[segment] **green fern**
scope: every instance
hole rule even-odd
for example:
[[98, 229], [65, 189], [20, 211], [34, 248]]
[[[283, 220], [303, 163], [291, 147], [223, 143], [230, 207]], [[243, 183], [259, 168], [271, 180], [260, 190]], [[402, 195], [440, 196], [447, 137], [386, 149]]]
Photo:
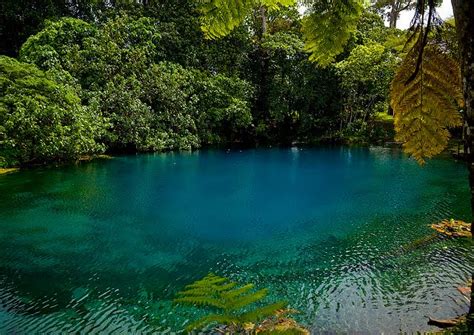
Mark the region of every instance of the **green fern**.
[[417, 43], [408, 53], [398, 70], [393, 80], [391, 88], [391, 104], [394, 111], [394, 121], [397, 140], [403, 143], [404, 151], [414, 157], [420, 164], [424, 164], [426, 158], [430, 158], [444, 150], [450, 137], [449, 128], [459, 126], [463, 123], [460, 111], [463, 103], [460, 69], [458, 63], [446, 53], [435, 45], [427, 45], [424, 49], [419, 69], [414, 78], [413, 77], [419, 53], [419, 47]]
[[303, 31], [305, 42], [305, 50], [310, 53], [309, 60], [317, 63], [322, 66], [327, 66], [334, 60], [336, 56], [342, 52], [352, 33], [356, 30], [357, 24], [364, 8], [364, 0], [346, 0], [344, 1], [327, 1], [315, 2], [310, 10], [310, 14], [303, 19]]
[[213, 323], [230, 325], [238, 328], [249, 322], [255, 322], [261, 319], [274, 315], [275, 312], [285, 307], [286, 303], [282, 302], [261, 306], [253, 309], [249, 306], [261, 301], [268, 295], [268, 289], [255, 290], [254, 284], [247, 284], [243, 286], [239, 286], [236, 282], [231, 281], [226, 278], [209, 273], [206, 277], [191, 284], [186, 286], [184, 291], [178, 293], [175, 302], [186, 304], [198, 307], [204, 307], [212, 309], [212, 313], [190, 324], [187, 328], [189, 330], [202, 328], [202, 327]]
[[207, 38], [214, 39], [228, 35], [231, 31], [244, 22], [245, 18], [249, 16], [255, 8], [263, 6], [269, 9], [277, 9], [283, 7], [287, 7], [295, 4], [296, 0], [217, 0], [197, 0], [198, 4], [198, 9], [201, 14], [201, 28]]
[[[311, 5], [309, 9], [310, 14], [303, 19], [303, 30], [305, 42], [305, 49], [310, 55], [310, 60], [324, 66], [332, 62], [337, 55], [343, 51], [345, 45], [350, 37], [351, 33], [355, 31], [359, 18], [363, 12], [365, 0], [326, 1], [310, 1], [304, 2]], [[297, 0], [196, 0], [201, 14], [201, 28], [207, 38], [214, 39], [228, 35], [231, 31], [244, 22], [245, 18], [249, 16], [257, 8], [262, 6], [273, 10], [297, 4]]]

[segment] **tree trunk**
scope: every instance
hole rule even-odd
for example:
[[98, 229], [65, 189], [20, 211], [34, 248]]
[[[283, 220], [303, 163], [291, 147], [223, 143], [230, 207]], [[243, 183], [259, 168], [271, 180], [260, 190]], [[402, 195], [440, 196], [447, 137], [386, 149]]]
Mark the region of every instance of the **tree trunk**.
[[258, 83], [256, 104], [257, 108], [257, 116], [256, 114], [258, 120], [263, 120], [268, 117], [269, 111], [269, 104], [268, 100], [269, 92], [269, 59], [267, 51], [262, 46], [263, 38], [267, 31], [267, 14], [265, 6], [260, 6], [259, 11], [261, 22], [260, 30], [258, 35], [259, 39], [257, 52], [256, 54], [258, 61]]
[[267, 25], [266, 10], [264, 6], [261, 6], [260, 9], [261, 21], [262, 19], [261, 34], [263, 38], [263, 35], [267, 33]]
[[[472, 217], [474, 220], [474, 0], [452, 0], [453, 11], [455, 16], [456, 26], [460, 49], [460, 56], [462, 73], [463, 91], [465, 102], [465, 119], [467, 126], [466, 147], [467, 151], [466, 156], [469, 172], [469, 181], [471, 193], [471, 203]], [[473, 279], [471, 294], [470, 315], [474, 314], [474, 281]]]
[[389, 27], [392, 28], [396, 28], [397, 21], [399, 13], [399, 4], [397, 0], [392, 0], [391, 3], [389, 17]]

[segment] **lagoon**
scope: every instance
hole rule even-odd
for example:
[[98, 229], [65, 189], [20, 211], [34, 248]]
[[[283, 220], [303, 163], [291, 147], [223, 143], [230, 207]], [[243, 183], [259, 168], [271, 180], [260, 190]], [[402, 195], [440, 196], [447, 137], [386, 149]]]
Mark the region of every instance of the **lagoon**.
[[448, 159], [434, 159], [422, 168], [398, 150], [378, 147], [366, 148], [328, 147], [306, 148], [233, 150], [205, 150], [188, 153], [171, 153], [125, 156], [77, 165], [26, 170], [0, 177], [0, 333], [32, 334], [37, 333], [165, 333], [181, 331], [197, 311], [172, 304], [173, 296], [186, 285], [212, 272], [243, 283], [251, 282], [260, 288], [270, 288], [269, 300], [286, 300], [298, 312], [294, 317], [314, 333], [338, 332], [386, 334], [430, 330], [426, 317], [449, 318], [468, 312], [468, 302], [455, 288], [464, 285], [474, 270], [473, 247], [470, 241], [444, 239], [435, 235], [428, 225], [443, 219], [455, 218], [470, 221], [470, 208], [466, 166]]

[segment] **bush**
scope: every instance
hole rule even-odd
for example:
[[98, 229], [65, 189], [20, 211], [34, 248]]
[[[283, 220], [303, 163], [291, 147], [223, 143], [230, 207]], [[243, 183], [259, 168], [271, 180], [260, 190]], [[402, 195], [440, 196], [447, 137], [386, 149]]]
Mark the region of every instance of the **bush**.
[[144, 17], [136, 19], [122, 14], [97, 27], [77, 19], [68, 18], [47, 22], [45, 29], [28, 39], [21, 49], [21, 58], [53, 74], [58, 81], [75, 88], [87, 108], [108, 121], [108, 129], [100, 139], [110, 150], [131, 151], [190, 150], [203, 144], [217, 144], [234, 140], [246, 132], [251, 125], [250, 101], [253, 91], [248, 83], [242, 80], [221, 75], [214, 75], [194, 69], [187, 69], [177, 64], [168, 62], [154, 63], [159, 57], [159, 44], [161, 37], [156, 20]]
[[11, 165], [41, 163], [52, 161], [61, 161], [77, 159], [80, 155], [101, 152], [104, 148], [95, 141], [95, 136], [101, 132], [102, 120], [91, 113], [89, 109], [82, 107], [79, 98], [72, 87], [54, 81], [50, 76], [33, 65], [20, 62], [14, 59], [0, 55], [0, 155], [5, 166]]

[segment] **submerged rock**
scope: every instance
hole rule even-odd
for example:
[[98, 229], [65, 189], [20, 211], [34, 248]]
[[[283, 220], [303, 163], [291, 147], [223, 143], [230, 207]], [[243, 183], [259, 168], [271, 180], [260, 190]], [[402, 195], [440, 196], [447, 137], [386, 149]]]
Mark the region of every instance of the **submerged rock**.
[[286, 316], [290, 314], [297, 312], [293, 310], [284, 309], [277, 311], [275, 317], [267, 318], [256, 327], [255, 332], [257, 334], [285, 334], [304, 335], [308, 335], [310, 334], [309, 330], [308, 330], [299, 324], [293, 319]]
[[432, 224], [431, 228], [442, 234], [453, 237], [467, 237], [472, 238], [471, 228], [471, 224], [463, 221], [451, 219], [452, 220], [444, 220], [438, 223]]

